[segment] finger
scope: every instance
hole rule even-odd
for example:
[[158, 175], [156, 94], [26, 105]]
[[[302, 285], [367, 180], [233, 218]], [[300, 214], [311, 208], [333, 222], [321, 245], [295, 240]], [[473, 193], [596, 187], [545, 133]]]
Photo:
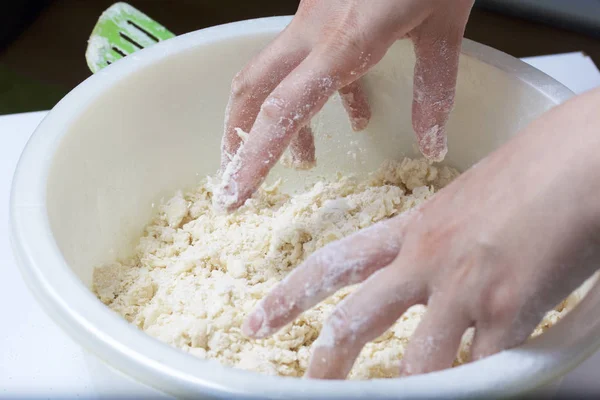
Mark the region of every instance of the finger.
[[500, 330], [480, 327], [476, 327], [472, 345], [471, 346], [471, 360], [476, 361], [480, 359], [497, 353], [504, 350], [506, 348], [504, 342], [504, 336]]
[[343, 76], [349, 74], [342, 69], [348, 69], [348, 66], [339, 66], [340, 58], [321, 52], [313, 52], [289, 75], [281, 83], [266, 99], [261, 108], [247, 140], [228, 165], [224, 172], [221, 186], [215, 191], [214, 202], [216, 207], [231, 211], [242, 205], [255, 191], [278, 160], [294, 136], [302, 126], [307, 125], [310, 120], [323, 106], [330, 96], [344, 84]]
[[[360, 80], [358, 80], [339, 90], [341, 101], [349, 117], [352, 129], [357, 132], [365, 129], [370, 121], [371, 115], [371, 110]], [[316, 164], [314, 137], [312, 130], [309, 126], [304, 126], [291, 141], [289, 146], [290, 154], [290, 159], [285, 161], [283, 165], [300, 170], [307, 170], [313, 168]]]
[[455, 360], [462, 337], [467, 328], [471, 325], [471, 319], [457, 306], [452, 306], [453, 301], [436, 301], [432, 299], [429, 303], [428, 310], [410, 340], [403, 357], [400, 372], [402, 376], [426, 373], [449, 368]]
[[352, 128], [356, 132], [364, 130], [367, 126], [371, 117], [371, 111], [367, 97], [364, 91], [360, 79], [339, 90], [342, 103], [349, 117]]
[[496, 321], [482, 322], [476, 323], [475, 333], [471, 350], [471, 360], [475, 361], [497, 353], [523, 344], [531, 335], [543, 317], [543, 313], [527, 313], [521, 312], [518, 317], [509, 319], [500, 317]]
[[377, 270], [384, 267], [394, 260], [399, 251], [402, 231], [401, 221], [391, 220], [371, 226], [315, 252], [291, 273], [264, 298], [246, 320], [242, 330], [247, 336], [262, 338], [270, 335], [293, 320], [303, 311], [310, 308], [343, 287], [361, 282]]
[[424, 301], [426, 297], [425, 285], [415, 281], [409, 281], [401, 279], [402, 271], [389, 265], [373, 275], [358, 289], [339, 304], [325, 323], [318, 338], [313, 345], [313, 354], [308, 368], [306, 372], [306, 377], [322, 379], [344, 379], [350, 371], [355, 360], [366, 343], [375, 339], [384, 333], [411, 306]]
[[310, 126], [304, 126], [299, 130], [298, 134], [294, 137], [290, 143], [289, 148], [290, 155], [289, 160], [284, 158], [282, 161], [285, 166], [300, 170], [307, 170], [313, 168], [316, 164], [315, 149], [314, 136]]
[[413, 125], [422, 154], [430, 160], [439, 162], [443, 160], [447, 152], [446, 124], [454, 104], [455, 91], [458, 71], [458, 66], [461, 44], [468, 13], [457, 17], [449, 18], [443, 13], [438, 13], [431, 16], [411, 34], [414, 44], [416, 59], [414, 78], [414, 86], [412, 115]]
[[292, 70], [298, 66], [308, 53], [307, 49], [286, 28], [271, 44], [264, 49], [237, 74], [232, 83], [231, 93], [226, 110], [225, 130], [222, 142], [221, 166], [222, 172], [240, 147], [241, 140], [236, 131], [236, 127], [245, 132], [250, 131], [263, 102], [272, 91]]

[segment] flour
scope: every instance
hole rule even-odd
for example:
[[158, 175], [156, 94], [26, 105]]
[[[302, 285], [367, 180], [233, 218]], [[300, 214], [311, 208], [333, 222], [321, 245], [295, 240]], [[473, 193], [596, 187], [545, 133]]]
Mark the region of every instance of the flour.
[[88, 48], [86, 52], [86, 56], [91, 64], [98, 65], [104, 61], [103, 55], [107, 54], [111, 51], [111, 47], [110, 42], [106, 38], [96, 35], [92, 35], [88, 42]]
[[[234, 214], [215, 213], [212, 206], [213, 186], [207, 182], [193, 192], [177, 194], [160, 208], [160, 213], [146, 229], [133, 258], [96, 268], [93, 279], [93, 289], [99, 299], [127, 320], [153, 337], [198, 357], [216, 360], [228, 366], [274, 375], [301, 377], [308, 366], [312, 344], [318, 336], [323, 323], [338, 303], [352, 291], [353, 287], [345, 288], [309, 310], [272, 337], [260, 340], [247, 339], [240, 331], [244, 318], [273, 287], [315, 250], [383, 220], [393, 217], [423, 202], [458, 175], [454, 169], [429, 165], [428, 161], [406, 159], [401, 162], [388, 161], [368, 180], [360, 181], [352, 177], [341, 177], [333, 182], [319, 182], [306, 192], [291, 196], [280, 192], [277, 184], [262, 188]], [[425, 306], [413, 306], [384, 334], [364, 347], [350, 374], [351, 379], [385, 378], [397, 376], [401, 359], [409, 339], [425, 311]], [[466, 332], [456, 365], [467, 361], [472, 332]], [[554, 311], [537, 330], [536, 335], [560, 318], [563, 311]]]

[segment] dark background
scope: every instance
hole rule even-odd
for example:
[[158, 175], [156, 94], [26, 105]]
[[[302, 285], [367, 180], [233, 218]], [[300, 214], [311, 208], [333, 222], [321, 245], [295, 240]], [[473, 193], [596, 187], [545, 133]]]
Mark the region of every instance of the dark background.
[[[0, 14], [0, 114], [46, 109], [50, 108], [65, 94], [89, 75], [84, 56], [88, 38], [100, 14], [116, 1], [112, 0], [13, 0], [9, 5], [3, 4]], [[600, 38], [524, 19], [523, 16], [499, 14], [477, 6], [473, 12], [467, 28], [467, 37], [519, 57], [575, 51], [584, 51], [600, 66]], [[183, 33], [213, 25], [256, 17], [294, 14], [299, 0], [129, 0], [130, 3], [177, 34]]]

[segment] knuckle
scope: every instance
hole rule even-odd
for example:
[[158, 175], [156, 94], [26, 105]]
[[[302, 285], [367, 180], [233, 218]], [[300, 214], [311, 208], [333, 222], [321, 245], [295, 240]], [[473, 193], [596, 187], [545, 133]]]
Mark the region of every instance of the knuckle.
[[432, 257], [431, 249], [445, 249], [442, 251], [450, 251], [449, 247], [452, 243], [447, 239], [454, 237], [459, 233], [460, 229], [459, 223], [452, 221], [448, 221], [442, 226], [430, 226], [428, 225], [420, 228], [421, 230], [418, 235], [420, 240], [416, 243], [416, 247], [417, 255], [419, 260], [426, 260]]
[[293, 299], [286, 295], [285, 287], [280, 287], [275, 289], [269, 297], [267, 297], [264, 303], [265, 317], [266, 321], [271, 325], [276, 326], [280, 325], [282, 321], [286, 320], [295, 312], [299, 311], [298, 304]]
[[492, 285], [483, 291], [483, 303], [482, 301], [484, 318], [494, 321], [506, 321], [514, 319], [520, 309], [518, 299], [518, 294], [513, 285], [509, 283], [498, 285]]
[[370, 66], [370, 59], [365, 52], [366, 46], [363, 38], [358, 35], [349, 33], [343, 27], [335, 30], [330, 39], [324, 44], [323, 53], [327, 55], [332, 61], [332, 65], [355, 65], [357, 69], [361, 69], [357, 73]]
[[232, 81], [231, 86], [231, 98], [241, 98], [249, 95], [253, 89], [253, 86], [250, 81], [248, 71], [245, 69], [236, 74]]
[[274, 122], [283, 123], [284, 119], [283, 117], [285, 113], [286, 109], [286, 101], [282, 98], [278, 96], [273, 95], [268, 98], [265, 101], [262, 105], [260, 111], [263, 116], [269, 120]]
[[[455, 288], [455, 294], [467, 293], [465, 306], [471, 310], [471, 316], [477, 320], [498, 323], [507, 323], [515, 318], [521, 309], [522, 301], [520, 286], [512, 272], [513, 270], [510, 260], [505, 258], [496, 247], [485, 241], [481, 241], [456, 259], [456, 267], [450, 271], [450, 277], [444, 274], [441, 278], [445, 281], [447, 287]], [[467, 295], [474, 292], [475, 296]]]
[[287, 100], [276, 94], [269, 96], [261, 106], [260, 111], [261, 117], [270, 122], [273, 126], [277, 127], [277, 131], [284, 135], [295, 132], [300, 128], [301, 123], [303, 123], [309, 111], [307, 111], [306, 107], [296, 107]]
[[356, 335], [353, 331], [351, 324], [352, 322], [348, 312], [344, 308], [343, 306], [338, 306], [332, 313], [327, 320], [321, 332], [320, 339], [321, 345], [328, 344], [331, 346], [338, 346], [345, 347], [349, 346], [356, 341]]
[[325, 38], [321, 43], [320, 48], [322, 53], [331, 60], [332, 65], [346, 66], [353, 66], [353, 74], [363, 73], [370, 67], [379, 56], [374, 54], [380, 52], [382, 46], [373, 46], [374, 42], [360, 25], [358, 18], [351, 13], [342, 17], [340, 21], [325, 27], [321, 37]]
[[335, 36], [334, 37], [333, 44], [339, 47], [342, 51], [342, 53], [350, 55], [360, 54], [364, 47], [363, 39], [359, 35], [352, 33], [349, 33], [353, 31], [345, 26], [336, 30]]
[[473, 278], [477, 281], [481, 277], [474, 272], [480, 271], [489, 270], [488, 266], [498, 262], [499, 258], [498, 251], [491, 245], [482, 240], [475, 242], [470, 248], [464, 250], [457, 258], [456, 276], [460, 278], [464, 278], [465, 283], [473, 284], [477, 282], [471, 282]]

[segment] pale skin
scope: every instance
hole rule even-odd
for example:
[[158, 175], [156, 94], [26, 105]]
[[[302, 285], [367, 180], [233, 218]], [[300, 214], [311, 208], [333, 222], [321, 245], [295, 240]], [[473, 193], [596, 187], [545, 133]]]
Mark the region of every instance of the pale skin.
[[[307, 378], [345, 379], [362, 347], [383, 333], [413, 304], [427, 304], [428, 311], [408, 344], [399, 373], [404, 376], [450, 368], [465, 330], [473, 326], [476, 332], [470, 356], [475, 360], [518, 345], [526, 341], [545, 313], [555, 306], [596, 271], [600, 261], [600, 181], [596, 172], [600, 166], [600, 88], [576, 98], [548, 112], [417, 209], [381, 223], [317, 251], [280, 283], [247, 318], [242, 331], [253, 338], [267, 337], [340, 288], [359, 283], [358, 289], [340, 303], [328, 318], [314, 347]], [[252, 194], [272, 165], [271, 157], [278, 158], [289, 143], [303, 149], [296, 136], [332, 93], [354, 83], [346, 71], [357, 71], [355, 79], [377, 62], [392, 42], [407, 35], [415, 42], [417, 57], [413, 125], [424, 155], [434, 161], [445, 153], [445, 122], [451, 109], [456, 77], [455, 35], [462, 35], [471, 5], [470, 1], [303, 1], [296, 18], [322, 34], [307, 57], [263, 98], [272, 102], [253, 109], [258, 111], [247, 142], [237, 154], [235, 171], [226, 160], [224, 192], [234, 187], [240, 196], [223, 206], [232, 211]], [[348, 34], [338, 38], [340, 21], [351, 22], [364, 40], [344, 48]], [[358, 49], [352, 55], [316, 53], [318, 48], [333, 42], [342, 48]], [[228, 144], [228, 134], [242, 107], [234, 98], [224, 142]], [[323, 70], [333, 79], [334, 85], [311, 91]], [[362, 54], [371, 55], [363, 70], [351, 62]], [[278, 122], [297, 111], [301, 117], [283, 125]], [[426, 132], [434, 132], [436, 140], [424, 142], [420, 140]], [[444, 45], [444, 59], [438, 58], [442, 41]], [[446, 65], [429, 64], [435, 60]]]
[[[222, 145], [222, 162], [223, 182], [215, 197], [215, 206], [231, 211], [242, 205], [257, 189], [289, 145], [294, 163], [303, 169], [315, 163], [311, 132], [306, 128], [312, 118], [335, 92], [339, 91], [354, 130], [366, 128], [371, 114], [359, 79], [382, 58], [393, 42], [408, 37], [414, 42], [416, 55], [413, 104], [413, 125], [421, 151], [430, 160], [441, 161], [446, 153], [445, 125], [453, 104], [461, 40], [473, 0], [302, 0], [292, 23], [235, 77], [226, 114], [226, 125]], [[250, 134], [243, 147], [236, 127]]]

